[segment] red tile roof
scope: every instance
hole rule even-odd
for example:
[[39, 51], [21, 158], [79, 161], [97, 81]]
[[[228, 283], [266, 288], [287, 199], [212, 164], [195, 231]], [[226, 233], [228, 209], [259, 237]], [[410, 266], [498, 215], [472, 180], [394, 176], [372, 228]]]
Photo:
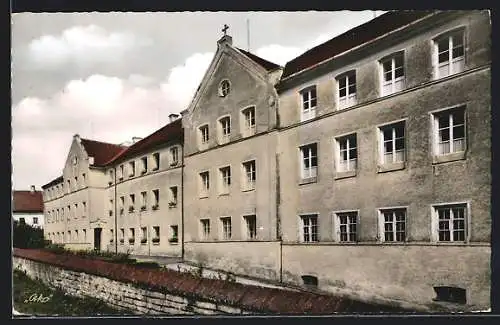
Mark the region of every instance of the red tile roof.
[[255, 62], [263, 67], [268, 71], [270, 71], [282, 67], [279, 65], [264, 59], [256, 55], [242, 49], [238, 48], [236, 49], [238, 50]]
[[182, 119], [177, 119], [158, 130], [153, 133], [145, 138], [137, 142], [124, 150], [122, 150], [106, 161], [104, 165], [108, 165], [112, 163], [116, 163], [122, 161], [126, 159], [140, 154], [150, 149], [154, 148], [163, 144], [174, 142], [183, 142], [183, 136]]
[[59, 177], [42, 186], [42, 189], [45, 189], [56, 184], [64, 182], [63, 181], [63, 176], [59, 176]]
[[81, 143], [87, 153], [89, 157], [93, 157], [94, 161], [93, 166], [104, 166], [107, 161], [108, 161], [119, 153], [125, 150], [127, 147], [114, 144], [108, 143], [87, 139], [82, 138]]
[[283, 79], [326, 60], [355, 47], [374, 39], [394, 30], [424, 17], [435, 11], [391, 11], [380, 16], [366, 23], [356, 27], [332, 39], [309, 50], [292, 60], [286, 64], [282, 76]]
[[43, 200], [41, 191], [33, 191], [35, 192], [27, 191], [14, 191], [13, 196], [13, 212], [36, 212], [43, 213]]

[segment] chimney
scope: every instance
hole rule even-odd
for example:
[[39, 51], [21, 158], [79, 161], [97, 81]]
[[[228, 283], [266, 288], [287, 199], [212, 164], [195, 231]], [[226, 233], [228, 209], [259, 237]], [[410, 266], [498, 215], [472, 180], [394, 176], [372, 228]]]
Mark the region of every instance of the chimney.
[[31, 185], [31, 190], [30, 191], [32, 194], [35, 193], [35, 185]]
[[132, 143], [135, 143], [143, 139], [140, 137], [132, 137]]
[[170, 121], [171, 122], [175, 121], [178, 117], [180, 115], [173, 113], [168, 116]]
[[79, 134], [75, 134], [74, 137], [75, 140], [79, 142], [80, 142], [81, 138], [80, 138]]

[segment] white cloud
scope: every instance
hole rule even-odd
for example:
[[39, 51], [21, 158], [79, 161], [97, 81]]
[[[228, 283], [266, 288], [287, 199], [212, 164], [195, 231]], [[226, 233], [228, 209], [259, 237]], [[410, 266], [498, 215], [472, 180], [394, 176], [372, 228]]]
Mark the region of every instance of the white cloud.
[[291, 47], [283, 46], [275, 44], [264, 46], [256, 50], [255, 54], [267, 60], [280, 65], [283, 66], [289, 61], [303, 52], [302, 48], [295, 47]]
[[148, 46], [152, 44], [151, 40], [139, 38], [133, 34], [128, 32], [109, 32], [99, 26], [93, 25], [86, 26], [76, 26], [65, 30], [59, 35], [45, 35], [32, 41], [28, 47], [28, 57], [33, 66], [40, 69], [50, 69], [70, 62], [74, 62], [80, 64], [87, 64], [97, 62], [116, 62], [123, 58], [126, 53], [141, 47]]
[[169, 99], [175, 101], [176, 105], [182, 107], [187, 108], [193, 96], [212, 60], [215, 53], [196, 53], [188, 58], [183, 65], [172, 68], [169, 76], [165, 83], [160, 86], [161, 88]]

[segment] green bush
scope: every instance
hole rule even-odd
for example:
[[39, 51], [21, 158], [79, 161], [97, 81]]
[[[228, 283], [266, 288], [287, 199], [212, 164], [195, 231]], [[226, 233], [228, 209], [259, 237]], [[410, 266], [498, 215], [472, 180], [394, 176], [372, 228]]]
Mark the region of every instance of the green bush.
[[14, 219], [13, 226], [13, 246], [17, 248], [43, 248], [51, 242], [44, 239], [43, 229], [31, 226], [25, 223], [19, 222]]

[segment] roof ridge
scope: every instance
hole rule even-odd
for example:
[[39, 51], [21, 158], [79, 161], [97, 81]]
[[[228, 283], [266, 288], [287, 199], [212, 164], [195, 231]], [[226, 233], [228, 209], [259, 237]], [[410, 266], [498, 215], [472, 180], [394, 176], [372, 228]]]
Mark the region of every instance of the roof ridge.
[[[254, 61], [258, 64], [265, 68], [267, 70], [273, 70], [278, 68], [282, 68], [282, 66], [269, 60], [263, 58], [249, 51], [244, 50], [238, 47], [233, 47], [237, 50]], [[263, 61], [265, 61], [261, 63], [264, 63], [271, 66], [269, 67], [267, 67], [258, 62], [251, 57], [252, 56], [259, 60]]]
[[102, 141], [98, 140], [91, 139], [85, 138], [81, 138], [81, 140], [95, 142], [109, 145], [113, 145], [121, 147], [123, 147], [123, 145], [107, 142]]

